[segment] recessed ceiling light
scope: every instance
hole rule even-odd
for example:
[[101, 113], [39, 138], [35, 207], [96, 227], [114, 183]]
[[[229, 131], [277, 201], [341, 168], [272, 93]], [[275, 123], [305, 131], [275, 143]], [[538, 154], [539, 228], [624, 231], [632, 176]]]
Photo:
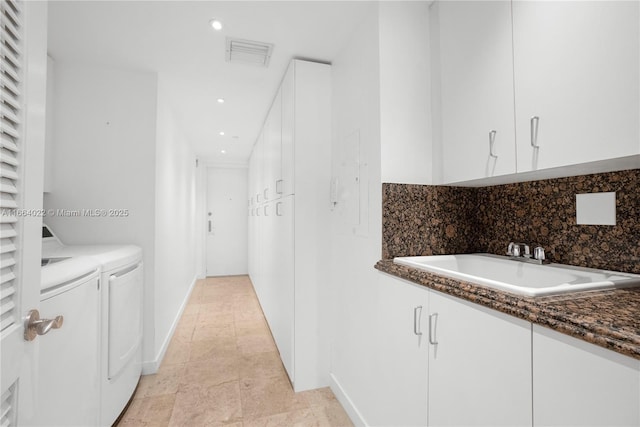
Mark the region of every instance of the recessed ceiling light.
[[219, 134], [220, 136], [224, 136], [225, 134], [225, 132], [224, 131], [220, 131]]
[[226, 150], [221, 150], [221, 152], [220, 150], [221, 154], [226, 154]]
[[223, 103], [226, 101], [222, 98], [218, 98], [217, 101], [217, 102], [222, 104]]
[[222, 28], [222, 22], [216, 19], [212, 19], [211, 21], [210, 19], [210, 24], [213, 29], [217, 31], [220, 31]]

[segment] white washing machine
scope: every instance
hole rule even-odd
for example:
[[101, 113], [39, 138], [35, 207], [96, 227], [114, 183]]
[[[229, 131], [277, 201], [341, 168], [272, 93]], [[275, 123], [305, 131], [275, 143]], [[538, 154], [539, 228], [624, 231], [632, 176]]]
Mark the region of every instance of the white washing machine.
[[39, 316], [52, 324], [55, 318], [55, 326], [46, 325], [48, 332], [38, 338], [38, 371], [35, 377], [33, 416], [24, 424], [36, 426], [85, 426], [96, 425], [99, 421], [99, 396], [100, 392], [99, 369], [99, 342], [100, 333], [99, 322], [100, 292], [98, 285], [100, 274], [100, 266], [97, 261], [86, 257], [75, 257], [42, 266], [41, 297]]
[[87, 256], [98, 262], [101, 266], [100, 285], [100, 408], [99, 426], [111, 426], [119, 416], [134, 392], [141, 375], [142, 352], [143, 272], [142, 251], [140, 247], [132, 245], [104, 245], [96, 246], [64, 245], [47, 226], [43, 224], [43, 258], [57, 258]]

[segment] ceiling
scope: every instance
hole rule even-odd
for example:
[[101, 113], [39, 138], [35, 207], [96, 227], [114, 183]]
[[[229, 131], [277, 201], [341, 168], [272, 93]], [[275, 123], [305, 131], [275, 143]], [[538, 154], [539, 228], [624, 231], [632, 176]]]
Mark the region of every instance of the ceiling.
[[[157, 72], [183, 132], [192, 145], [198, 157], [209, 163], [246, 163], [281, 79], [290, 60], [295, 57], [330, 62], [335, 58], [369, 8], [376, 4], [368, 1], [186, 1], [111, 1], [53, 1], [49, 3], [49, 53], [55, 61], [73, 61], [124, 69]], [[225, 40], [226, 36], [275, 44], [268, 69], [253, 65], [228, 63], [225, 59]], [[214, 17], [223, 23], [223, 29], [216, 33], [208, 23]], [[217, 103], [217, 98], [224, 98], [224, 104]]]

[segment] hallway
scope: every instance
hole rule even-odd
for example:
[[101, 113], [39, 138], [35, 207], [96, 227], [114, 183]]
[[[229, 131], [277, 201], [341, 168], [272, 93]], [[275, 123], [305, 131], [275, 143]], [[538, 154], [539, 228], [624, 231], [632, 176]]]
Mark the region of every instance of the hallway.
[[201, 279], [196, 285], [157, 374], [142, 377], [134, 398], [118, 426], [213, 426], [224, 425], [237, 427], [282, 426], [352, 426], [350, 420], [329, 388], [308, 391], [295, 394], [290, 385], [251, 283], [247, 275]]

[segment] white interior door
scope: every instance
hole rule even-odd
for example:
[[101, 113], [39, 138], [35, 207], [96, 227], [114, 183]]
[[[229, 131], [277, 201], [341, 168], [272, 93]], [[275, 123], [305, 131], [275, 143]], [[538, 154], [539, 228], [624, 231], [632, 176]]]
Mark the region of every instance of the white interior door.
[[207, 172], [207, 223], [206, 227], [207, 237], [207, 276], [219, 276], [248, 274], [248, 229], [247, 208], [248, 180], [246, 168], [209, 168]]
[[39, 405], [33, 385], [37, 382], [38, 340], [24, 341], [24, 321], [29, 310], [39, 308], [41, 241], [44, 139], [45, 119], [46, 63], [47, 2], [0, 1], [3, 29], [0, 40], [3, 53], [0, 57], [0, 62], [4, 73], [0, 76], [1, 106], [0, 147], [2, 154], [0, 162], [0, 334], [0, 390], [1, 394], [0, 425], [29, 425]]

